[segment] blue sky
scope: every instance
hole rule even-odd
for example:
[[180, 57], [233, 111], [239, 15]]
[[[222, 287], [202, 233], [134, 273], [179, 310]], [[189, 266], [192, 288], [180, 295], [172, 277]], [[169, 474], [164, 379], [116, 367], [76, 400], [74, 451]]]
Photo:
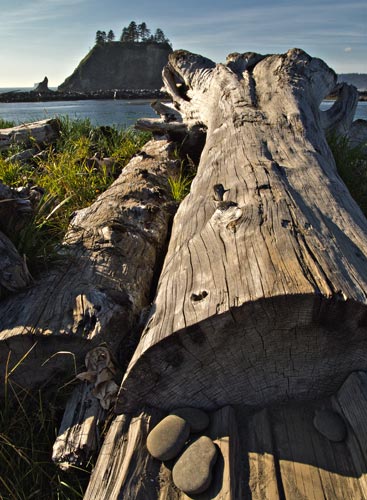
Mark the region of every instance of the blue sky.
[[152, 32], [159, 26], [171, 41], [174, 49], [186, 49], [210, 58], [217, 62], [224, 62], [227, 53], [253, 51], [263, 53], [275, 53], [284, 52], [293, 47], [300, 47], [311, 55], [322, 58], [337, 72], [367, 72], [367, 0], [285, 0], [281, 1], [271, 0], [182, 0], [178, 2], [161, 0], [0, 0], [0, 69], [0, 87], [30, 86], [48, 76], [50, 86], [58, 86], [69, 75], [94, 44], [96, 30], [113, 30], [118, 38], [123, 28], [133, 19], [138, 23], [145, 21]]

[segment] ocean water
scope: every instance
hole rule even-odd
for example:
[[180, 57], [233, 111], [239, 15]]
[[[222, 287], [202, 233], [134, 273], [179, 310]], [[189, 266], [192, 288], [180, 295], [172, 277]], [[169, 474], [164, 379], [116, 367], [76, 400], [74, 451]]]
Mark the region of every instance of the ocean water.
[[89, 118], [93, 125], [113, 125], [120, 128], [133, 126], [138, 118], [145, 117], [158, 117], [150, 106], [151, 101], [147, 100], [82, 100], [80, 101], [37, 102], [15, 103], [0, 103], [0, 118], [12, 121], [18, 124], [30, 122], [58, 116], [68, 116], [73, 119], [80, 119]]
[[[113, 125], [120, 128], [132, 126], [138, 118], [146, 117], [148, 118], [157, 116], [150, 106], [151, 100], [82, 100], [80, 101], [40, 102], [14, 103], [0, 103], [0, 118], [12, 121], [17, 124], [26, 123], [56, 116], [68, 116], [71, 118], [80, 119], [89, 118], [94, 125]], [[361, 118], [367, 120], [367, 102], [359, 102], [356, 113], [355, 119]], [[321, 104], [320, 109], [324, 110], [329, 108], [333, 104], [332, 101], [325, 101]], [[1, 88], [0, 92], [15, 90]], [[28, 89], [16, 89], [19, 90], [30, 90]]]

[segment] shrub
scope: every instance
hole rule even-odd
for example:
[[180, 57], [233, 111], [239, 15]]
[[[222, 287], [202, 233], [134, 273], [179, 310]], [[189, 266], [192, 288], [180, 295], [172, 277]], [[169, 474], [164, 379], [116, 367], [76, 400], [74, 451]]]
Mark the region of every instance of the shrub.
[[334, 157], [339, 174], [348, 188], [352, 196], [358, 204], [367, 217], [367, 158], [366, 145], [352, 146], [348, 137], [333, 134], [328, 137], [328, 143]]

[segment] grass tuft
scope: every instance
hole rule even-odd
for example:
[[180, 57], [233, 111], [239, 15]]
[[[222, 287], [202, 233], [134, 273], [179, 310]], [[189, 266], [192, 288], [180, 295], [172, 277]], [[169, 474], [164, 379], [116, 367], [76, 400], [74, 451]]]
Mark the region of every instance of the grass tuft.
[[[0, 178], [4, 184], [12, 187], [29, 186], [37, 186], [45, 192], [35, 209], [34, 215], [27, 225], [14, 238], [14, 242], [20, 253], [25, 255], [31, 273], [36, 274], [55, 258], [57, 248], [67, 229], [70, 217], [73, 212], [89, 205], [116, 179], [130, 159], [150, 139], [150, 134], [140, 132], [130, 129], [119, 130], [112, 127], [93, 127], [88, 119], [80, 120], [72, 120], [68, 117], [60, 119], [61, 125], [60, 137], [55, 145], [49, 147], [31, 164], [22, 164], [18, 162], [7, 162], [3, 155], [0, 159]], [[109, 158], [113, 159], [112, 166], [108, 167], [89, 160], [94, 156], [98, 158]], [[15, 154], [13, 149], [8, 155]]]
[[194, 163], [189, 156], [182, 158], [181, 154], [179, 149], [176, 149], [173, 154], [173, 156], [176, 160], [176, 162], [179, 166], [176, 172], [171, 173], [168, 178], [169, 185], [171, 190], [172, 197], [175, 201], [179, 203], [189, 194], [190, 190], [191, 184], [196, 174], [197, 168]]
[[0, 118], [0, 129], [15, 127], [15, 123], [11, 121]]
[[22, 362], [23, 358], [12, 366], [11, 354], [9, 353], [6, 368], [4, 387], [5, 396], [0, 409], [0, 463], [1, 467], [0, 482], [0, 499], [5, 500], [27, 500], [31, 499], [44, 500], [74, 500], [82, 498], [89, 479], [91, 463], [87, 470], [76, 468], [66, 473], [59, 470], [51, 460], [51, 453], [65, 404], [66, 396], [57, 391], [52, 394], [40, 390], [35, 392], [26, 391], [12, 382], [11, 376]]

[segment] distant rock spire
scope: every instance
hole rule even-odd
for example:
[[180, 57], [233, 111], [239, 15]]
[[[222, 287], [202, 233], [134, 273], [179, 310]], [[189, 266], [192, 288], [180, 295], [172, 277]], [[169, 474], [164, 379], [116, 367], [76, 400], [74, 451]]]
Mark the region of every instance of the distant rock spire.
[[48, 79], [46, 75], [44, 79], [45, 80], [35, 85], [37, 85], [34, 90], [34, 92], [43, 93], [48, 93], [52, 91], [48, 88]]

